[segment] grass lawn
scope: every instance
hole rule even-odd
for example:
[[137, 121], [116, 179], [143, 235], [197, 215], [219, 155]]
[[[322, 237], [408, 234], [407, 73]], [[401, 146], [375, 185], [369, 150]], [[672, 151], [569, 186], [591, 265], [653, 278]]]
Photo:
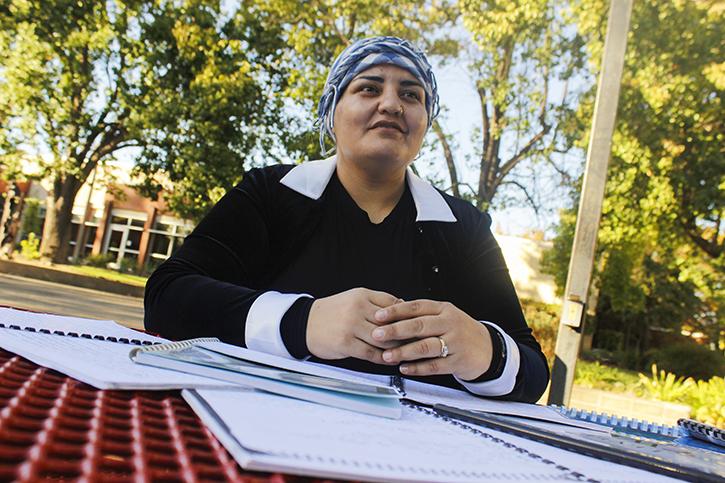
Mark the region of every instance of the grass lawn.
[[577, 360], [574, 382], [577, 385], [589, 388], [618, 392], [634, 392], [640, 380], [638, 372], [613, 367], [594, 362]]
[[123, 273], [113, 270], [98, 267], [75, 265], [64, 265], [60, 266], [56, 265], [56, 267], [66, 271], [83, 275], [111, 280], [113, 281], [126, 283], [138, 286], [144, 286], [148, 278], [131, 274]]

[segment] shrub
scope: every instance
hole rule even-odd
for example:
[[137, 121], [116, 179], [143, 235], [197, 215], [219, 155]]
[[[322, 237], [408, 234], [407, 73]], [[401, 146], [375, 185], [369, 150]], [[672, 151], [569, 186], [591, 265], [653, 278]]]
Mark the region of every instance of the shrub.
[[133, 274], [137, 274], [137, 263], [134, 259], [123, 258], [121, 262], [120, 266], [118, 270], [119, 272]]
[[107, 264], [114, 260], [115, 256], [111, 253], [102, 254], [90, 255], [83, 259], [82, 264], [95, 267], [106, 268]]
[[28, 259], [33, 260], [40, 259], [41, 255], [39, 249], [40, 239], [32, 232], [28, 234], [28, 237], [20, 242], [21, 252], [21, 256]]
[[657, 399], [663, 401], [678, 402], [682, 402], [692, 387], [696, 385], [694, 380], [691, 378], [678, 377], [674, 374], [663, 370], [658, 370], [657, 365], [653, 364], [651, 368], [651, 378], [641, 373], [639, 375], [640, 379], [638, 385], [640, 393], [646, 397]]
[[560, 307], [545, 304], [538, 302], [523, 300], [522, 305], [525, 317], [537, 340], [540, 343], [550, 368], [553, 362], [558, 328]]
[[24, 204], [21, 229], [22, 233], [42, 233], [43, 217], [41, 211], [41, 200], [33, 198], [26, 198]]
[[685, 397], [685, 402], [691, 406], [692, 410], [690, 416], [700, 421], [725, 429], [725, 380], [721, 377], [714, 377], [707, 381], [698, 380]]
[[591, 362], [581, 360], [576, 363], [575, 377], [574, 382], [578, 385], [589, 388], [600, 389], [611, 391], [622, 392], [633, 390], [639, 380], [636, 374], [603, 364], [597, 361]]
[[678, 343], [666, 346], [648, 353], [647, 357], [649, 364], [656, 364], [659, 368], [682, 377], [689, 377], [706, 380], [712, 377], [725, 375], [725, 357], [719, 352], [711, 350], [704, 346], [688, 341]]
[[640, 382], [638, 386], [638, 391], [642, 396], [655, 398], [662, 401], [682, 403], [690, 406], [690, 417], [697, 420], [725, 429], [725, 379], [716, 376], [706, 381], [689, 378], [678, 377], [663, 370], [657, 371], [657, 365], [652, 365], [652, 378], [640, 374]]

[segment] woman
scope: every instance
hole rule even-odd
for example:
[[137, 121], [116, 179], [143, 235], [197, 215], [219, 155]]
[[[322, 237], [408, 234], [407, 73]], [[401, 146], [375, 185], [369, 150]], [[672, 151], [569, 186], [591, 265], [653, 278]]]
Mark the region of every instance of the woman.
[[359, 41], [347, 48], [333, 63], [319, 107], [322, 148], [326, 134], [335, 142], [336, 156], [295, 166], [275, 165], [248, 171], [242, 182], [228, 193], [199, 224], [180, 249], [151, 276], [146, 287], [145, 328], [174, 339], [214, 335], [227, 342], [286, 357], [305, 358], [355, 370], [399, 374], [470, 391], [474, 394], [536, 402], [548, 383], [548, 369], [543, 354], [526, 323], [500, 251], [490, 231], [490, 218], [468, 203], [446, 195], [413, 174], [409, 167], [418, 153], [425, 134], [438, 111], [438, 95], [434, 76], [425, 56], [406, 41], [393, 37], [376, 37]]

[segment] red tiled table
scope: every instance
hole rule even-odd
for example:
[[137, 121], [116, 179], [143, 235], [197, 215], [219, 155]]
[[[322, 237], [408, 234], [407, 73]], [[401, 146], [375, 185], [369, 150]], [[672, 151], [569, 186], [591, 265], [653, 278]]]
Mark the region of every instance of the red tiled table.
[[131, 391], [99, 390], [55, 371], [37, 365], [0, 348], [0, 481], [55, 481], [70, 480], [114, 482], [174, 481], [281, 482], [311, 481], [307, 479], [286, 475], [245, 472], [231, 457], [198, 418], [181, 397], [179, 391]]

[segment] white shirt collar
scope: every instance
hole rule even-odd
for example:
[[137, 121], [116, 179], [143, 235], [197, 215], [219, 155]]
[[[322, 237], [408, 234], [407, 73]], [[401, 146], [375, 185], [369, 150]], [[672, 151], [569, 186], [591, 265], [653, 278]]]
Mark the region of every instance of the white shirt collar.
[[[280, 180], [282, 184], [299, 193], [312, 199], [319, 199], [327, 186], [335, 170], [337, 157], [333, 156], [326, 159], [302, 163], [291, 170]], [[442, 195], [431, 185], [417, 176], [409, 167], [406, 173], [408, 184], [417, 212], [416, 221], [456, 222], [457, 220]]]

